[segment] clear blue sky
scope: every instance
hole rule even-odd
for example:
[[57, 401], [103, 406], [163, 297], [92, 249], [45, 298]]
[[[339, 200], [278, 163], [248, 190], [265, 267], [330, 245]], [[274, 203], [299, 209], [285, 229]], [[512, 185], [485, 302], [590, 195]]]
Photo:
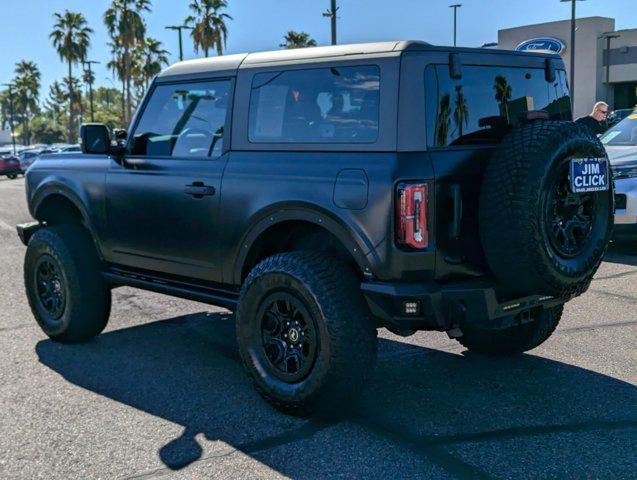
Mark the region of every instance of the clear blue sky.
[[[459, 29], [458, 44], [464, 46], [479, 46], [486, 42], [496, 41], [498, 29], [570, 18], [570, 5], [556, 0], [389, 0], [339, 0], [339, 43], [408, 39], [421, 39], [434, 44], [452, 44], [452, 11], [447, 5], [460, 2], [464, 5], [459, 11]], [[14, 64], [21, 59], [34, 60], [41, 67], [44, 89], [41, 97], [47, 97], [49, 85], [66, 74], [66, 68], [60, 61], [48, 38], [53, 24], [53, 13], [67, 9], [82, 12], [95, 32], [90, 53], [91, 59], [106, 63], [109, 59], [107, 36], [102, 20], [103, 13], [108, 7], [110, 0], [0, 0], [0, 76], [0, 84], [12, 79]], [[329, 7], [329, 0], [229, 0], [229, 12], [235, 19], [229, 23], [228, 53], [277, 49], [286, 31], [291, 29], [308, 31], [322, 46], [330, 43], [329, 19], [322, 17], [322, 13]], [[177, 33], [164, 30], [165, 25], [179, 23], [188, 15], [188, 0], [153, 0], [153, 12], [147, 16], [149, 35], [161, 40], [167, 50], [172, 51], [171, 61], [178, 61]], [[637, 9], [634, 0], [588, 0], [578, 3], [578, 16], [604, 16], [616, 18], [618, 29], [637, 28]], [[97, 66], [97, 84], [109, 85], [110, 73], [103, 66]], [[197, 57], [187, 36], [185, 58]]]

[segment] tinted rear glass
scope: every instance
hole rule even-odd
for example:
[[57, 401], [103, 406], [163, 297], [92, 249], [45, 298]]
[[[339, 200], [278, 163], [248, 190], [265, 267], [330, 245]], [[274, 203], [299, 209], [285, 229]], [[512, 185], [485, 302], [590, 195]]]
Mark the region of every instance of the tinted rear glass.
[[531, 110], [546, 110], [554, 120], [572, 120], [571, 107], [565, 72], [561, 70], [556, 71], [556, 81], [546, 82], [544, 69], [492, 66], [462, 66], [462, 78], [455, 80], [450, 77], [448, 65], [431, 65], [426, 68], [425, 79], [427, 106], [427, 144], [434, 147], [491, 144], [499, 142], [510, 126], [518, 123], [525, 113]]
[[250, 102], [249, 141], [255, 143], [372, 143], [377, 140], [379, 125], [380, 69], [376, 66], [338, 67], [266, 73], [254, 75]]

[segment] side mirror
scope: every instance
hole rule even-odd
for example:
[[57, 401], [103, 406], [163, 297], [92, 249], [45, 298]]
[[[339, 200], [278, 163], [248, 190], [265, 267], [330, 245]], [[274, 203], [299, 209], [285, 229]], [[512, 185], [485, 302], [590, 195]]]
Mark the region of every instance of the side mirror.
[[83, 124], [80, 129], [80, 133], [82, 152], [86, 154], [109, 154], [111, 150], [111, 138], [109, 130], [106, 125], [93, 123], [91, 124]]

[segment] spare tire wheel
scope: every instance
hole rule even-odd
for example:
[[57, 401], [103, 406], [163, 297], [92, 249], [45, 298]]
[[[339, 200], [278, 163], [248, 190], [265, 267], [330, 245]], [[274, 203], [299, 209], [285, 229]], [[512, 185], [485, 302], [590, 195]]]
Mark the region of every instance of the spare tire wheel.
[[572, 159], [598, 158], [607, 163], [607, 154], [601, 142], [587, 129], [575, 123], [539, 120], [527, 123], [513, 129], [506, 135], [486, 168], [480, 199], [480, 234], [488, 264], [500, 282], [518, 293], [565, 297], [580, 294], [586, 290], [604, 255], [612, 232], [614, 210], [613, 179], [607, 177], [608, 188], [604, 191], [573, 193], [570, 183], [570, 165]]

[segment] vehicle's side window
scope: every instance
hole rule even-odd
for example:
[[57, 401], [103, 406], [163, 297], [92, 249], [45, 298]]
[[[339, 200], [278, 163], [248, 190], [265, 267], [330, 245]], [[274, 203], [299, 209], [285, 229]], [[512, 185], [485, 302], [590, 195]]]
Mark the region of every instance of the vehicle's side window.
[[557, 70], [555, 82], [546, 82], [544, 69], [534, 68], [489, 66], [462, 66], [462, 79], [455, 80], [450, 77], [448, 65], [429, 65], [425, 71], [425, 79], [427, 123], [427, 142], [429, 146], [436, 147], [489, 144], [498, 143], [511, 125], [515, 125], [531, 110], [544, 110], [555, 120], [571, 120], [571, 106], [565, 71]]
[[377, 140], [379, 131], [380, 69], [376, 66], [357, 66], [308, 69], [256, 74], [253, 80], [249, 114], [249, 140], [253, 143], [373, 143]]
[[226, 116], [231, 96], [231, 81], [226, 80], [192, 83], [158, 85], [153, 91], [135, 131], [131, 155], [136, 156], [169, 157], [216, 157], [221, 154]]

